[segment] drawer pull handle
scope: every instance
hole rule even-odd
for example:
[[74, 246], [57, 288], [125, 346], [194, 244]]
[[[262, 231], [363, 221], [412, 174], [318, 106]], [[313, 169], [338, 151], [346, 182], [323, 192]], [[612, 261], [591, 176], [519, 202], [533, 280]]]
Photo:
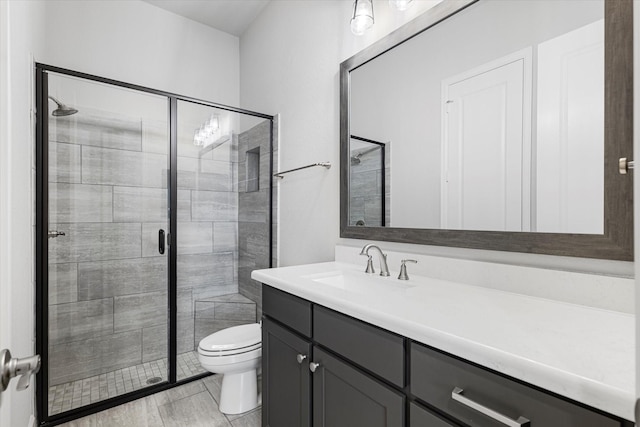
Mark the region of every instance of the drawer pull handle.
[[307, 356], [302, 354], [298, 354], [296, 358], [298, 363], [298, 364], [302, 364], [303, 362], [307, 357]]
[[320, 367], [320, 363], [316, 363], [312, 362], [309, 365], [309, 370], [313, 373], [315, 373], [318, 367]]
[[462, 395], [463, 389], [455, 387], [451, 394], [451, 398], [456, 401], [489, 417], [510, 427], [530, 427], [530, 420], [527, 419], [521, 416], [516, 420], [510, 418], [476, 402]]

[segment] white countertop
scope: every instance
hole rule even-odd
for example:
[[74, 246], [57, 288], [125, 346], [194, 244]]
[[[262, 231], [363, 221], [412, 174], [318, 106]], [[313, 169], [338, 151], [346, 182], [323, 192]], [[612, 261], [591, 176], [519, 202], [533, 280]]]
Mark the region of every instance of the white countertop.
[[635, 319], [633, 315], [420, 276], [412, 275], [410, 281], [399, 281], [394, 276], [384, 278], [377, 275], [367, 275], [362, 270], [362, 266], [337, 262], [324, 263], [253, 271], [252, 278], [268, 285], [362, 320], [566, 397], [628, 420], [634, 420], [635, 388]]

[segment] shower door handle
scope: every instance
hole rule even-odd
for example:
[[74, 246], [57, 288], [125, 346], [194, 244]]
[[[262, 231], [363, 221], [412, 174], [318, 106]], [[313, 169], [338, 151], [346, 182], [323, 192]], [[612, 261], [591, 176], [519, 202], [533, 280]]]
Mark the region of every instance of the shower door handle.
[[165, 250], [165, 231], [162, 229], [160, 229], [158, 235], [158, 249], [160, 254], [164, 254]]
[[63, 232], [55, 230], [49, 230], [48, 233], [48, 238], [55, 238], [59, 236], [63, 236], [67, 235]]

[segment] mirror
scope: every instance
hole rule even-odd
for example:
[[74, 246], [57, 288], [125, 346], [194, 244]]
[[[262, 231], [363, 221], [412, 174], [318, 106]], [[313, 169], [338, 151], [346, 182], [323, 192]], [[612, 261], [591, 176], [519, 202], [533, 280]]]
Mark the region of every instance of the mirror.
[[632, 259], [632, 176], [617, 175], [617, 158], [631, 156], [632, 88], [631, 1], [592, 0], [445, 1], [341, 65], [341, 237], [615, 259]]

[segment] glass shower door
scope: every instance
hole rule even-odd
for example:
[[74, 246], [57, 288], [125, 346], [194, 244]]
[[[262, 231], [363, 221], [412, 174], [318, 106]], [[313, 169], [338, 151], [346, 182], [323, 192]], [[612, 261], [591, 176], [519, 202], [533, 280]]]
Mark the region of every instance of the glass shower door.
[[48, 415], [55, 415], [168, 380], [168, 249], [165, 245], [168, 228], [168, 174], [169, 168], [168, 101], [165, 97], [49, 72], [48, 77], [49, 116], [48, 121], [48, 359]]
[[177, 106], [177, 264], [177, 380], [184, 380], [206, 372], [198, 362], [197, 351], [200, 340], [222, 329], [257, 322], [260, 298], [260, 285], [250, 278], [251, 270], [270, 267], [271, 245], [270, 225], [271, 159], [271, 121], [264, 118], [178, 99]]

